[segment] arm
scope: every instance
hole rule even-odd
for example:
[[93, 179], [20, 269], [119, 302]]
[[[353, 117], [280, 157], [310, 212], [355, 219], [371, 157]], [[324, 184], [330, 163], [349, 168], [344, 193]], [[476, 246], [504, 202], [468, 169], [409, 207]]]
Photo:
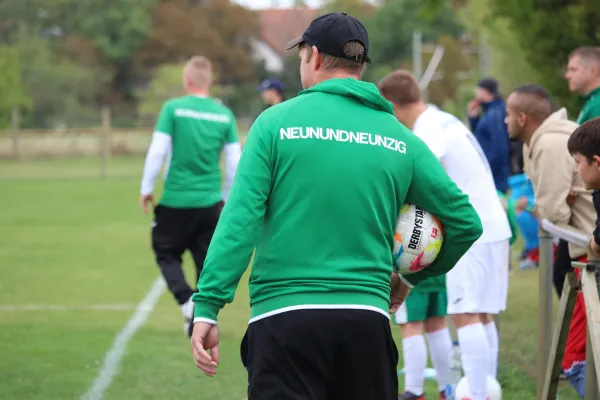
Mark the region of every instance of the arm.
[[482, 150], [490, 166], [493, 164], [495, 154], [494, 153], [493, 142], [489, 125], [489, 117], [483, 121], [478, 121], [476, 128], [472, 130], [474, 136]]
[[219, 311], [225, 304], [233, 301], [237, 286], [250, 261], [265, 213], [272, 183], [270, 153], [271, 155], [271, 141], [268, 135], [268, 131], [264, 131], [259, 117], [252, 127], [242, 154], [228, 200], [223, 210], [211, 242], [198, 284], [198, 292], [191, 297], [195, 303], [194, 322], [204, 322], [216, 324]]
[[231, 119], [231, 123], [228, 129], [224, 148], [225, 162], [225, 176], [222, 196], [224, 201], [227, 201], [238, 165], [241, 153], [241, 146], [239, 142], [237, 130], [237, 123], [235, 118], [232, 114]]
[[571, 209], [567, 202], [567, 198], [571, 192], [573, 173], [575, 166], [574, 162], [563, 143], [553, 142], [551, 138], [542, 138], [538, 144], [540, 147], [536, 159], [532, 160], [535, 164], [539, 174], [534, 186], [535, 190], [535, 204], [541, 219], [547, 218], [551, 223], [564, 225], [569, 224], [571, 217]]
[[467, 195], [463, 193], [447, 174], [434, 154], [423, 144], [417, 148], [418, 142], [415, 142], [413, 159], [414, 163], [411, 184], [406, 198], [406, 202], [417, 204], [438, 218], [444, 231], [444, 238], [441, 250], [435, 261], [427, 268], [413, 274], [402, 276], [403, 281], [411, 286], [415, 285], [427, 278], [444, 274], [454, 267], [458, 261], [481, 235], [483, 231], [481, 222]]
[[155, 131], [146, 157], [145, 162], [141, 186], [141, 195], [147, 195], [152, 194], [154, 190], [154, 185], [166, 156], [170, 153], [172, 144], [170, 135], [162, 132]]
[[154, 189], [154, 185], [164, 161], [165, 157], [170, 153], [172, 146], [172, 137], [174, 130], [173, 118], [171, 110], [167, 102], [162, 108], [159, 114], [149, 149], [146, 157], [141, 187], [141, 196], [151, 195]]
[[480, 118], [479, 116], [474, 116], [476, 117], [470, 117], [468, 118], [469, 122], [470, 130], [473, 132], [477, 129]]
[[509, 220], [509, 224], [511, 229], [512, 234], [511, 238], [509, 242], [511, 246], [518, 238], [519, 234], [519, 228], [516, 221], [516, 216], [514, 206], [511, 201], [507, 199], [507, 216]]

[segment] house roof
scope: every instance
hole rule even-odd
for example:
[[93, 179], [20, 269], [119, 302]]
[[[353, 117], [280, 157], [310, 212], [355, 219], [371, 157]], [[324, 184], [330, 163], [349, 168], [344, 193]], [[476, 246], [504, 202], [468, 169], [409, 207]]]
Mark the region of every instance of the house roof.
[[279, 55], [283, 57], [286, 55], [285, 45], [290, 41], [301, 35], [313, 19], [318, 16], [320, 10], [314, 8], [304, 7], [295, 7], [297, 8], [274, 9], [266, 9], [257, 11], [259, 18], [259, 38], [267, 44]]

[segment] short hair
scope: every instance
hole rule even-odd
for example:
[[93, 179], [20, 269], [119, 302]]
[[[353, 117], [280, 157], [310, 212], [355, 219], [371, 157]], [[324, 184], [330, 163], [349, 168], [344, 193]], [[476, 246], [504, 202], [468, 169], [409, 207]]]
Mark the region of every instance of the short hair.
[[552, 104], [550, 96], [545, 88], [536, 84], [526, 84], [516, 88], [516, 89], [512, 92], [524, 97], [518, 102], [517, 108], [522, 112], [532, 117], [537, 121], [540, 122], [546, 119], [552, 112]]
[[568, 57], [571, 58], [576, 56], [581, 58], [585, 62], [590, 62], [600, 66], [600, 47], [596, 46], [585, 46], [574, 49]]
[[397, 70], [392, 72], [379, 81], [378, 85], [381, 95], [394, 104], [401, 106], [415, 103], [422, 100], [419, 84], [413, 74], [407, 70]]
[[184, 77], [187, 77], [195, 86], [200, 87], [207, 87], [212, 84], [213, 76], [213, 69], [211, 61], [207, 58], [203, 56], [194, 56], [189, 59], [185, 65], [184, 70]]
[[584, 156], [587, 160], [589, 164], [592, 164], [594, 156], [600, 156], [600, 117], [596, 117], [586, 122], [579, 126], [571, 135], [567, 143], [568, 151], [573, 155], [578, 153]]
[[[323, 65], [323, 69], [327, 70], [342, 69], [346, 71], [357, 75], [362, 76], [366, 67], [366, 63], [363, 61], [357, 61], [339, 57], [336, 57], [322, 52]], [[359, 41], [349, 41], [344, 46], [343, 51], [346, 56], [350, 57], [354, 57], [365, 54], [365, 46]], [[311, 49], [310, 45], [305, 42], [299, 46], [300, 49], [304, 48]], [[306, 61], [306, 62], [310, 61], [311, 54], [310, 52]]]

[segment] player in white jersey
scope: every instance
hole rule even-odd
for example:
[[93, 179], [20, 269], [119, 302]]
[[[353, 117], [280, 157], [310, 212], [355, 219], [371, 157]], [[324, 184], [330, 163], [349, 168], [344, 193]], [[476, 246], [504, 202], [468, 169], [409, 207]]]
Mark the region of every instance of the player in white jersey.
[[483, 234], [451, 271], [447, 273], [448, 311], [456, 327], [462, 354], [463, 368], [469, 384], [472, 400], [487, 400], [487, 374], [496, 377], [498, 349], [498, 335], [493, 316], [506, 309], [508, 280], [510, 225], [505, 211], [497, 194], [489, 164], [481, 148], [468, 128], [457, 118], [423, 102], [418, 83], [410, 72], [399, 70], [388, 75], [378, 84], [382, 95], [394, 105], [396, 117], [426, 143], [437, 156], [450, 177], [454, 180], [461, 190], [468, 195], [483, 224]]

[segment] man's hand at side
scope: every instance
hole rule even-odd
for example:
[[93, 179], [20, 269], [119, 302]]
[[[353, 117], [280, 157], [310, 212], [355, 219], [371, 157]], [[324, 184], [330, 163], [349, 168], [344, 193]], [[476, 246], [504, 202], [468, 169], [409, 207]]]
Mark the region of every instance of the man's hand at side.
[[141, 194], [140, 197], [140, 204], [142, 211], [146, 214], [148, 214], [149, 210], [148, 204], [149, 202], [153, 208], [154, 206], [154, 201], [153, 194], [151, 193], [149, 194]]
[[391, 277], [390, 286], [391, 290], [390, 297], [390, 313], [395, 313], [399, 308], [402, 304], [410, 292], [410, 288], [402, 281], [397, 273], [393, 273]]
[[219, 326], [203, 322], [197, 322], [194, 325], [191, 341], [191, 349], [197, 367], [203, 371], [206, 375], [211, 377], [215, 375], [219, 360], [219, 332], [218, 327]]

